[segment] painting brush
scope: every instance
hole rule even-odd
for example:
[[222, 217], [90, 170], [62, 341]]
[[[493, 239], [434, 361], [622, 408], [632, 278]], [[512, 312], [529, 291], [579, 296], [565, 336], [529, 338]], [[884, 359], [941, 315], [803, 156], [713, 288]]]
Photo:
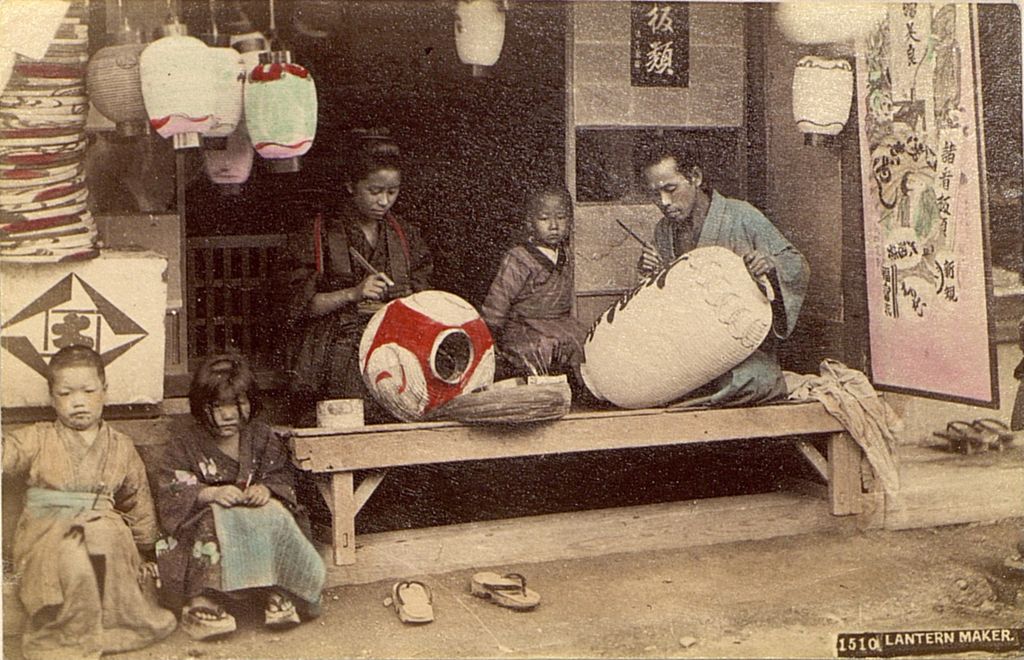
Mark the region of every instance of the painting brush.
[[381, 276], [389, 287], [394, 287], [395, 283], [386, 274], [376, 270], [355, 248], [350, 246], [349, 251], [352, 257], [365, 269], [372, 274]]
[[638, 235], [618, 218], [616, 221], [621, 228], [630, 236], [638, 242], [645, 248], [653, 250], [653, 247], [646, 241]]

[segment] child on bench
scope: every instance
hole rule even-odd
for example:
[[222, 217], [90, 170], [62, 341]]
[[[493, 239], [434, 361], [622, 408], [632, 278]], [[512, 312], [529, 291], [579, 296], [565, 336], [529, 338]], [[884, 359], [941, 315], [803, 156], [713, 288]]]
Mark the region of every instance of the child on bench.
[[235, 619], [223, 606], [230, 601], [260, 598], [264, 607], [264, 623], [269, 627], [288, 627], [300, 623], [300, 611], [308, 617], [318, 615], [320, 596], [326, 577], [324, 563], [308, 538], [309, 532], [304, 513], [296, 499], [293, 470], [286, 447], [267, 424], [252, 418], [259, 410], [258, 391], [250, 366], [240, 354], [210, 356], [196, 371], [189, 390], [190, 409], [195, 422], [189, 432], [173, 440], [165, 452], [157, 480], [158, 510], [165, 537], [156, 544], [157, 557], [168, 598], [187, 599], [181, 614], [181, 627], [195, 640], [230, 634], [236, 627]]
[[572, 375], [581, 358], [581, 349], [585, 331], [571, 313], [574, 291], [566, 244], [572, 217], [572, 200], [566, 189], [548, 188], [530, 193], [522, 211], [530, 239], [506, 252], [483, 305], [481, 314], [496, 339], [500, 376], [521, 376], [557, 374]]
[[157, 522], [143, 462], [130, 438], [114, 430], [101, 420], [107, 387], [102, 357], [89, 347], [75, 345], [62, 348], [50, 360], [47, 378], [56, 421], [42, 422], [3, 435], [3, 473], [27, 478], [27, 500], [15, 535], [14, 560], [20, 578], [18, 596], [28, 615], [21, 646], [26, 659], [58, 657], [97, 658], [102, 654], [139, 649], [169, 635], [177, 626], [173, 613], [159, 607], [150, 581], [159, 577], [154, 563], [150, 561], [158, 535]]

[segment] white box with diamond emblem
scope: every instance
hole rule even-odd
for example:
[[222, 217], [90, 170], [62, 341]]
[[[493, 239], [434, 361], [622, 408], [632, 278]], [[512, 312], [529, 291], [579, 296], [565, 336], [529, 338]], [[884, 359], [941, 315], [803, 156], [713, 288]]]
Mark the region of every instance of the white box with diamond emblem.
[[80, 262], [49, 264], [0, 262], [0, 399], [4, 408], [47, 406], [50, 402], [44, 373], [50, 357], [66, 344], [84, 344], [97, 350], [104, 359], [108, 387], [107, 404], [160, 404], [163, 396], [167, 258], [149, 251], [103, 250], [98, 258]]

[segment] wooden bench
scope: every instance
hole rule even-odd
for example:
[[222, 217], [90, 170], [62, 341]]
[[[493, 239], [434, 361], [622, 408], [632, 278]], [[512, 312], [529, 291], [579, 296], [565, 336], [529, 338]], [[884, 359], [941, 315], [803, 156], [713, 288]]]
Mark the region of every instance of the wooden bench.
[[[399, 423], [346, 429], [298, 428], [288, 432], [291, 452], [297, 468], [323, 476], [317, 482], [332, 514], [333, 562], [339, 566], [356, 563], [355, 518], [391, 467], [543, 455], [714, 442], [752, 438], [777, 439], [793, 443], [828, 483], [829, 508], [832, 515], [841, 516], [862, 513], [862, 451], [839, 422], [818, 403], [796, 403], [744, 408], [700, 410], [656, 409], [576, 412], [554, 422], [517, 426], [471, 426], [453, 422]], [[810, 442], [809, 436], [826, 434], [828, 438], [827, 461]], [[353, 475], [357, 470], [370, 472], [355, 489]]]

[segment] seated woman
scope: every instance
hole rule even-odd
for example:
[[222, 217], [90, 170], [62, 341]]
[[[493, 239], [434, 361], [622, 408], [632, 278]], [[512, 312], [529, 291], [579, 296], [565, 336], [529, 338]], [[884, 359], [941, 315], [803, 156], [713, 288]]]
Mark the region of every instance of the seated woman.
[[574, 292], [571, 269], [568, 265], [566, 244], [572, 217], [572, 202], [567, 190], [555, 188], [533, 191], [527, 198], [522, 213], [529, 236], [528, 240], [506, 252], [482, 307], [482, 314], [497, 342], [500, 363], [514, 376], [561, 374], [571, 375], [578, 365], [585, 331], [581, 325], [571, 314]]
[[[306, 228], [291, 238], [286, 249], [284, 279], [280, 291], [285, 296], [284, 307], [288, 336], [288, 368], [295, 409], [300, 409], [298, 423], [310, 425], [313, 406], [317, 400], [336, 398], [368, 398], [358, 363], [358, 345], [371, 314], [380, 303], [429, 288], [433, 267], [432, 257], [416, 226], [398, 218], [391, 210], [399, 194], [402, 181], [399, 147], [383, 135], [359, 133], [343, 157], [347, 167], [343, 181], [348, 197], [338, 210], [323, 209]], [[367, 421], [383, 421], [387, 414], [367, 400]], [[375, 272], [369, 272], [352, 251], [370, 263]]]
[[3, 436], [3, 473], [27, 478], [27, 501], [15, 534], [14, 559], [19, 579], [18, 596], [28, 615], [21, 646], [26, 659], [64, 657], [97, 658], [102, 654], [138, 649], [169, 635], [177, 626], [172, 613], [159, 607], [149, 580], [157, 576], [155, 564], [139, 556], [152, 556], [159, 531], [144, 466], [131, 439], [102, 422], [107, 382], [102, 359], [93, 349], [78, 345], [61, 348], [51, 359], [47, 378], [57, 421], [41, 422]]
[[245, 359], [235, 353], [208, 358], [194, 374], [189, 393], [191, 413], [196, 423], [190, 431], [169, 443], [160, 465], [157, 490], [159, 516], [166, 536], [156, 544], [157, 556], [167, 595], [174, 600], [188, 599], [181, 616], [181, 627], [196, 640], [226, 634], [235, 629], [235, 619], [222, 608], [226, 596], [263, 598], [266, 626], [291, 626], [301, 622], [294, 598], [300, 599], [307, 615], [316, 615], [326, 575], [324, 563], [308, 538], [308, 523], [296, 500], [293, 469], [285, 446], [267, 425], [250, 417], [259, 410], [255, 380]]

